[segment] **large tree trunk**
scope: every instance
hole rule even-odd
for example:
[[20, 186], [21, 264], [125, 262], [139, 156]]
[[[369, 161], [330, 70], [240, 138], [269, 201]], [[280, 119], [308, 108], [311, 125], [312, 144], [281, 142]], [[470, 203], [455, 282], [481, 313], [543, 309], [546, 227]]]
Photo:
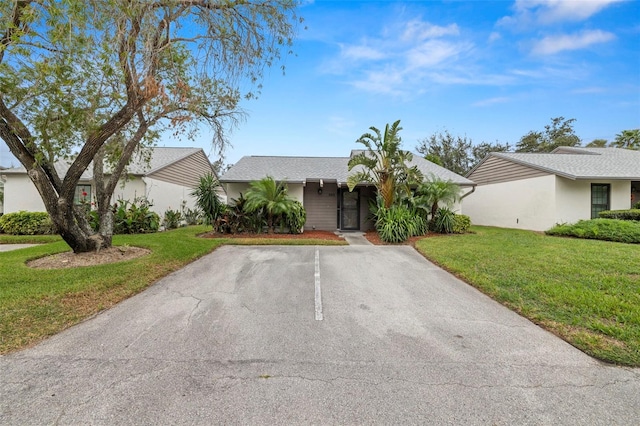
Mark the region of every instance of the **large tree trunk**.
[[92, 230], [88, 221], [86, 211], [83, 206], [74, 205], [73, 200], [68, 201], [62, 198], [59, 198], [56, 209], [52, 211], [47, 204], [47, 210], [59, 234], [75, 253], [98, 251], [111, 246], [111, 237], [106, 238]]

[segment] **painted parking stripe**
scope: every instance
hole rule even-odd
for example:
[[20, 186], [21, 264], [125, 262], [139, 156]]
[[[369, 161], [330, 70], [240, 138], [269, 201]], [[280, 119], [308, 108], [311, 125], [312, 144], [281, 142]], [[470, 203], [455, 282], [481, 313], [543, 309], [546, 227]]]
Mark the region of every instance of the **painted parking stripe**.
[[322, 305], [321, 291], [320, 276], [320, 264], [319, 251], [316, 247], [315, 254], [315, 320], [319, 321], [323, 320]]

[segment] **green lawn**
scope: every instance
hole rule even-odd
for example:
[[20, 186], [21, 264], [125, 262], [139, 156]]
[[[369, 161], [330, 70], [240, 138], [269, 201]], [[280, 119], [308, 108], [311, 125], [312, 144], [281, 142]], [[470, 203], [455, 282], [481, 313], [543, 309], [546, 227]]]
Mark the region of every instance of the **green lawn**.
[[640, 367], [640, 247], [630, 244], [554, 237], [528, 231], [473, 226], [473, 234], [426, 238], [417, 242], [416, 247], [428, 258], [505, 305], [558, 335], [590, 355], [608, 362]]
[[139, 235], [119, 235], [114, 237], [114, 245], [127, 245], [148, 248], [153, 254], [133, 260], [112, 264], [71, 269], [43, 270], [29, 268], [24, 264], [28, 260], [69, 250], [68, 246], [57, 236], [0, 236], [0, 243], [48, 243], [39, 246], [20, 250], [0, 253], [0, 355], [35, 343], [68, 327], [141, 291], [162, 277], [225, 244], [346, 244], [340, 241], [245, 239], [216, 239], [198, 238], [197, 235], [211, 229], [203, 226], [196, 226], [158, 233]]

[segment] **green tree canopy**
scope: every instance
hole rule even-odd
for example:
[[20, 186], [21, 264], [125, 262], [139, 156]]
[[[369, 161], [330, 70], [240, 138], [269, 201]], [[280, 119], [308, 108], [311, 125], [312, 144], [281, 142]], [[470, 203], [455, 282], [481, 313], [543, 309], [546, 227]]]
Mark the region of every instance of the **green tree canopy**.
[[[289, 51], [296, 28], [296, 3], [292, 0], [220, 0], [25, 0], [0, 2], [0, 136], [25, 168], [44, 201], [45, 207], [63, 238], [76, 252], [94, 250], [111, 244], [112, 222], [109, 205], [113, 191], [132, 157], [141, 147], [150, 145], [167, 129], [190, 137], [195, 135], [201, 123], [206, 123], [214, 133], [213, 141], [221, 149], [225, 142], [225, 130], [239, 119], [238, 101], [244, 96], [254, 97], [265, 68], [279, 61], [282, 50]], [[86, 220], [84, 211], [73, 205], [73, 196], [80, 177], [93, 161], [96, 184], [96, 201], [100, 220], [100, 233], [94, 234]], [[69, 168], [65, 175], [60, 175], [54, 166], [58, 160], [68, 160]], [[103, 171], [104, 158], [109, 168]]]
[[595, 148], [603, 148], [608, 146], [609, 142], [605, 139], [594, 139], [594, 140], [587, 144], [586, 147]]
[[464, 176], [490, 152], [503, 152], [511, 150], [510, 144], [492, 143], [483, 142], [474, 146], [472, 140], [466, 137], [454, 136], [446, 131], [435, 133], [429, 137], [421, 140], [416, 148], [417, 152], [423, 154], [426, 159], [447, 169]]
[[635, 129], [631, 130], [623, 130], [621, 133], [617, 134], [615, 139], [611, 145], [615, 147], [636, 150], [640, 150], [640, 129]]
[[516, 145], [516, 152], [522, 152], [541, 153], [550, 152], [561, 146], [580, 146], [581, 142], [580, 138], [576, 135], [573, 126], [575, 119], [566, 119], [562, 117], [551, 118], [551, 124], [545, 126], [544, 131], [531, 131], [522, 137]]
[[385, 208], [389, 208], [394, 202], [400, 191], [410, 194], [410, 185], [417, 183], [422, 179], [422, 175], [416, 166], [410, 167], [408, 163], [412, 160], [413, 156], [410, 152], [401, 149], [401, 139], [398, 133], [402, 130], [399, 119], [391, 125], [387, 124], [383, 134], [374, 126], [368, 128], [374, 133], [364, 133], [356, 142], [364, 145], [366, 150], [353, 156], [348, 163], [349, 172], [359, 166], [359, 170], [348, 176], [347, 181], [348, 187], [351, 192], [360, 183], [366, 182], [374, 184], [379, 195], [383, 199]]

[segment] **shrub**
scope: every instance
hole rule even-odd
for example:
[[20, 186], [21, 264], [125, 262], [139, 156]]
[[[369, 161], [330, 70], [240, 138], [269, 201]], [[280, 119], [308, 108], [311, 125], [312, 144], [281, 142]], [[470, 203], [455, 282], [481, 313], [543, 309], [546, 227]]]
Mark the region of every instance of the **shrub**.
[[170, 209], [165, 211], [163, 220], [163, 224], [166, 229], [174, 229], [178, 228], [182, 219], [182, 215], [180, 211]]
[[127, 200], [119, 199], [114, 206], [114, 234], [131, 234], [155, 232], [159, 229], [160, 222], [160, 218], [158, 214], [149, 210], [152, 205], [145, 197], [137, 197], [131, 202]]
[[454, 220], [453, 233], [462, 234], [466, 233], [470, 230], [471, 222], [470, 217], [466, 215], [455, 214]]
[[453, 233], [456, 223], [456, 215], [451, 209], [444, 207], [446, 208], [438, 208], [436, 214], [432, 222], [432, 231], [439, 233], [444, 233], [446, 234]]
[[598, 214], [600, 218], [611, 219], [627, 220], [636, 221], [640, 221], [640, 209], [631, 209], [627, 210], [616, 210], [602, 211]]
[[197, 225], [202, 224], [202, 213], [197, 209], [186, 209], [182, 214], [183, 218], [185, 221], [187, 225]]
[[635, 203], [632, 207], [632, 209], [640, 209], [640, 201], [639, 201]]
[[417, 214], [415, 210], [403, 205], [392, 205], [389, 209], [380, 205], [374, 214], [376, 217], [376, 229], [381, 239], [386, 242], [397, 243], [406, 241], [409, 237], [413, 236], [424, 235], [427, 230], [427, 222], [423, 217]]
[[292, 204], [291, 209], [284, 214], [282, 220], [282, 224], [289, 229], [289, 232], [293, 234], [297, 234], [301, 233], [303, 227], [306, 221], [306, 212], [302, 204], [298, 201], [294, 201], [293, 206]]
[[197, 186], [191, 193], [192, 196], [196, 198], [196, 203], [202, 214], [205, 224], [212, 225], [215, 223], [217, 218], [225, 212], [225, 206], [218, 197], [216, 191], [220, 184], [216, 177], [210, 173], [201, 177]]
[[10, 213], [0, 216], [0, 228], [4, 233], [16, 235], [30, 235], [55, 234], [55, 228], [48, 213], [44, 212], [31, 212], [22, 211], [14, 213]]
[[549, 235], [560, 236], [567, 236], [580, 238], [604, 240], [627, 243], [640, 243], [640, 222], [619, 220], [617, 219], [604, 219], [582, 220], [575, 224], [559, 224], [544, 233]]

